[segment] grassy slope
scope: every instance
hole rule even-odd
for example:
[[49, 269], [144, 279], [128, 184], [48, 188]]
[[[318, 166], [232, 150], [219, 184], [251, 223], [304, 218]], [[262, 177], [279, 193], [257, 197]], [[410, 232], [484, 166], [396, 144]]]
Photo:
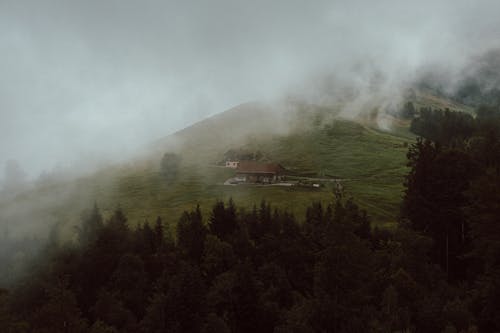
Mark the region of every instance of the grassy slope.
[[[33, 222], [34, 216], [40, 227], [50, 221], [61, 221], [73, 225], [77, 223], [81, 211], [96, 201], [107, 216], [120, 204], [133, 224], [147, 220], [152, 221], [159, 215], [167, 222], [176, 222], [183, 210], [192, 209], [197, 202], [206, 214], [216, 199], [228, 200], [231, 196], [238, 205], [249, 209], [263, 199], [292, 212], [302, 219], [306, 207], [313, 201], [331, 202], [333, 198], [331, 184], [319, 189], [240, 186], [221, 186], [222, 182], [233, 174], [232, 170], [214, 166], [229, 148], [259, 149], [270, 160], [279, 162], [294, 173], [319, 177], [332, 176], [344, 179], [346, 196], [354, 197], [357, 203], [367, 210], [377, 224], [392, 224], [396, 219], [402, 191], [402, 182], [405, 172], [405, 143], [414, 140], [402, 126], [394, 133], [383, 132], [355, 122], [337, 119], [332, 120], [335, 110], [302, 106], [302, 117], [299, 124], [290, 122], [289, 114], [268, 113], [263, 105], [246, 104], [201, 122], [174, 135], [154, 143], [155, 157], [99, 171], [93, 175], [81, 178], [75, 182], [45, 185], [0, 205], [0, 218], [20, 225]], [[183, 165], [176, 181], [172, 184], [165, 184], [159, 173], [159, 159], [165, 150], [180, 152], [183, 157]]]
[[[367, 209], [376, 223], [383, 224], [395, 222], [402, 191], [402, 180], [405, 173], [405, 154], [407, 149], [404, 145], [408, 138], [393, 135], [368, 128], [352, 122], [340, 121], [303, 131], [266, 137], [251, 138], [244, 146], [249, 149], [259, 149], [270, 160], [279, 162], [296, 174], [321, 177], [332, 176], [344, 179], [346, 196], [353, 196], [362, 207]], [[314, 201], [331, 202], [333, 198], [331, 184], [319, 189], [241, 186], [231, 187], [219, 185], [226, 179], [232, 175], [234, 171], [212, 165], [227, 147], [211, 147], [207, 144], [198, 146], [201, 155], [213, 156], [202, 163], [195, 163], [186, 156], [177, 181], [168, 185], [161, 179], [156, 163], [136, 171], [124, 170], [105, 191], [95, 191], [94, 196], [101, 206], [108, 212], [119, 203], [133, 221], [153, 220], [158, 214], [170, 222], [177, 220], [183, 210], [192, 209], [195, 203], [199, 203], [206, 214], [216, 199], [226, 200], [231, 197], [240, 205], [249, 209], [263, 199], [270, 201], [276, 206], [287, 209], [302, 218], [307, 206]], [[194, 147], [189, 147], [189, 154], [196, 155]]]

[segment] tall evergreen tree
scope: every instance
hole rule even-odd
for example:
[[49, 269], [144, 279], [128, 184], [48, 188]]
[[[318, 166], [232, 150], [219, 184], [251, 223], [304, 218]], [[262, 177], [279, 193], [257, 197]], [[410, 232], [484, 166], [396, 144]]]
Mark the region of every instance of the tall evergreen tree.
[[192, 262], [199, 263], [203, 254], [204, 245], [207, 233], [207, 229], [203, 223], [200, 209], [198, 205], [196, 210], [191, 212], [185, 212], [183, 213], [177, 226], [177, 243], [178, 247], [185, 257]]

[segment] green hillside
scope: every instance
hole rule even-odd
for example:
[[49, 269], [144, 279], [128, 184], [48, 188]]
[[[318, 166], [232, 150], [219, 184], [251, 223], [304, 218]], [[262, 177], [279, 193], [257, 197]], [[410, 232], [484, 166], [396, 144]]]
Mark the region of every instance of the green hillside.
[[[155, 143], [150, 149], [153, 153], [127, 164], [105, 169], [72, 182], [46, 184], [1, 204], [1, 218], [21, 229], [25, 225], [32, 230], [33, 223], [42, 229], [46, 224], [54, 221], [73, 225], [77, 224], [82, 210], [97, 202], [105, 215], [111, 213], [117, 206], [123, 207], [132, 224], [155, 220], [158, 215], [169, 223], [177, 221], [183, 210], [192, 209], [197, 202], [206, 214], [216, 199], [226, 200], [232, 197], [240, 206], [250, 209], [264, 198], [275, 206], [285, 208], [302, 218], [306, 208], [312, 201], [332, 202], [333, 198], [333, 179], [341, 179], [345, 197], [353, 197], [359, 205], [368, 211], [374, 223], [381, 225], [392, 225], [396, 220], [403, 188], [402, 183], [406, 170], [405, 164], [407, 147], [414, 139], [403, 126], [393, 132], [380, 131], [363, 123], [339, 119], [335, 108], [322, 108], [309, 105], [302, 105], [292, 110], [276, 112], [265, 105], [252, 103], [245, 104], [206, 120]], [[322, 183], [322, 188], [237, 185], [224, 187], [223, 182], [234, 174], [234, 170], [217, 166], [227, 149], [241, 149], [261, 152], [264, 160], [281, 163], [295, 179], [320, 178], [309, 182]], [[182, 159], [177, 178], [168, 185], [160, 172], [160, 159], [166, 151], [178, 153]]]
[[[255, 138], [243, 146], [247, 149], [261, 151], [268, 160], [279, 162], [296, 176], [327, 178], [333, 177], [343, 179], [345, 195], [354, 197], [360, 205], [367, 209], [377, 223], [391, 223], [395, 221], [402, 189], [403, 176], [406, 172], [404, 165], [408, 139], [373, 130], [352, 122], [336, 120], [333, 124], [292, 134], [273, 136], [269, 138]], [[299, 216], [303, 215], [306, 207], [313, 201], [331, 202], [333, 199], [332, 182], [323, 181], [324, 187], [317, 189], [295, 187], [257, 186], [246, 185], [232, 186], [223, 186], [223, 182], [234, 174], [233, 170], [215, 166], [218, 158], [208, 159], [205, 164], [195, 164], [188, 159], [182, 163], [177, 181], [167, 185], [159, 172], [159, 166], [154, 164], [141, 170], [123, 172], [105, 192], [96, 192], [95, 199], [105, 210], [112, 209], [118, 202], [133, 220], [152, 220], [158, 215], [169, 221], [175, 221], [183, 210], [192, 208], [195, 203], [199, 203], [203, 210], [208, 210], [216, 199], [226, 200], [231, 197], [241, 205], [250, 209], [262, 199], [270, 201], [277, 206], [286, 208]], [[224, 152], [213, 149], [214, 157]], [[208, 149], [202, 145], [199, 149], [203, 150]]]

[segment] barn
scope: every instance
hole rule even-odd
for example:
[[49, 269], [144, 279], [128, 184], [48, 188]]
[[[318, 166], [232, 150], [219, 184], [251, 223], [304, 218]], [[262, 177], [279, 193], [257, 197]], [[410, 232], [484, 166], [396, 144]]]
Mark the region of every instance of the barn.
[[284, 174], [285, 170], [280, 164], [274, 163], [264, 163], [252, 161], [240, 161], [236, 170], [236, 178], [244, 182], [249, 183], [262, 183], [266, 184], [273, 183], [280, 181], [284, 179]]

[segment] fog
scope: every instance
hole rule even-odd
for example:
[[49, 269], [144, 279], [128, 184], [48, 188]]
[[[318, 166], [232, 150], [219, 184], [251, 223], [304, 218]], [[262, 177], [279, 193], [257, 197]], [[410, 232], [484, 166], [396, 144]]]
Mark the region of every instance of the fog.
[[[439, 68], [451, 76], [460, 75], [470, 60], [500, 44], [499, 1], [353, 1], [171, 1], [95, 0], [79, 1], [57, 0], [0, 0], [0, 164], [15, 159], [31, 177], [57, 166], [72, 167], [125, 158], [147, 143], [243, 102], [275, 99], [290, 93], [313, 99], [325, 99], [336, 89], [324, 84], [330, 76], [368, 92], [374, 84], [387, 95], [411, 82], [429, 68]], [[345, 112], [356, 112], [357, 103]]]

